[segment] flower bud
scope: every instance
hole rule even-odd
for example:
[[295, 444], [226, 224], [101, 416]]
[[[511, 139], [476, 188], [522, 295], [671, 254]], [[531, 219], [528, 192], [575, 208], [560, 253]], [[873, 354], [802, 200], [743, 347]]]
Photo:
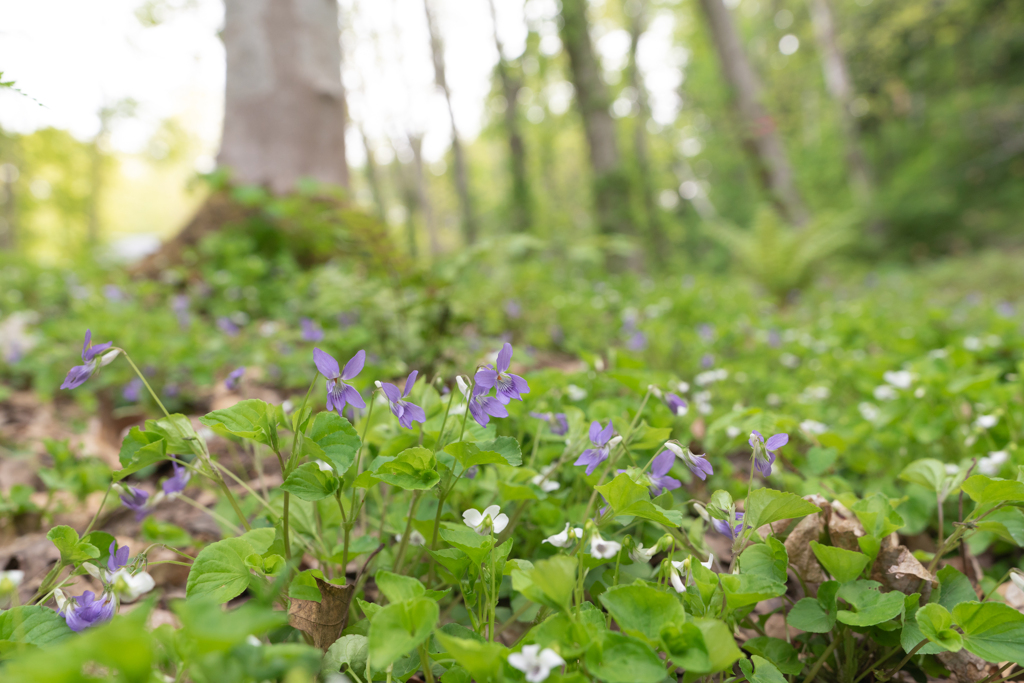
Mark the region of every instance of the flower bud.
[[648, 391], [657, 398], [661, 399], [663, 395], [661, 391], [656, 385], [652, 384], [648, 386]]
[[622, 436], [615, 436], [609, 440], [607, 445], [609, 449], [614, 448], [622, 442]]
[[121, 350], [119, 349], [114, 349], [101, 356], [99, 363], [101, 367], [108, 365], [114, 361], [120, 354]]
[[60, 610], [63, 610], [65, 604], [67, 603], [67, 599], [63, 592], [59, 589], [55, 589], [53, 592], [54, 599]]
[[468, 400], [470, 396], [469, 391], [469, 387], [466, 382], [464, 378], [459, 374], [456, 378], [456, 382], [460, 392], [462, 393], [464, 397]]
[[1019, 590], [1024, 591], [1024, 575], [1021, 571], [1013, 568], [1010, 572], [1010, 579]]
[[677, 457], [685, 459], [686, 455], [686, 451], [677, 442], [673, 441], [667, 441], [664, 446], [667, 449], [677, 456]]

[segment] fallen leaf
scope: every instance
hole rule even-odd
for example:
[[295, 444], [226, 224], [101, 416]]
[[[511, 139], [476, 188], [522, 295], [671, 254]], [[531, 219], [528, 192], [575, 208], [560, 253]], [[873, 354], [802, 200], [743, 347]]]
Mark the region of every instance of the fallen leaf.
[[925, 581], [923, 598], [926, 599], [931, 585], [937, 585], [937, 579], [910, 551], [906, 546], [900, 545], [886, 548], [884, 544], [872, 568], [871, 578], [890, 590], [897, 590], [907, 594], [918, 592], [922, 581]]
[[786, 539], [784, 544], [789, 557], [790, 566], [803, 580], [809, 589], [812, 584], [819, 585], [828, 579], [810, 548], [810, 541], [819, 541], [826, 528], [831, 512], [831, 504], [820, 495], [815, 494], [804, 498], [821, 508], [821, 512], [802, 518]]
[[308, 635], [315, 646], [326, 652], [329, 647], [339, 638], [346, 625], [349, 607], [354, 591], [354, 585], [338, 586], [314, 577], [322, 596], [321, 602], [292, 599], [289, 611], [289, 624]]
[[961, 650], [957, 652], [940, 652], [936, 655], [942, 664], [955, 675], [958, 683], [978, 683], [991, 675], [995, 674], [998, 669], [998, 665], [987, 662], [976, 655], [965, 650]]
[[866, 535], [865, 529], [854, 513], [838, 501], [833, 501], [831, 508], [831, 514], [828, 520], [829, 535], [833, 546], [856, 552], [861, 552], [857, 539]]

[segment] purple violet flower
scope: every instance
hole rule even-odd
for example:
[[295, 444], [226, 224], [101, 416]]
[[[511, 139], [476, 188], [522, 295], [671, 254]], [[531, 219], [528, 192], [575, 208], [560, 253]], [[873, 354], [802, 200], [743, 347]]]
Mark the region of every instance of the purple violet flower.
[[77, 598], [71, 598], [63, 605], [58, 614], [66, 620], [68, 626], [74, 631], [79, 632], [90, 627], [109, 620], [113, 617], [116, 606], [114, 596], [105, 593], [100, 600], [96, 600], [95, 594], [91, 591], [86, 591]]
[[753, 450], [754, 465], [764, 477], [771, 476], [772, 466], [776, 457], [775, 451], [788, 443], [788, 434], [784, 433], [775, 434], [766, 440], [759, 431], [755, 430], [750, 434], [749, 443]]
[[171, 308], [177, 319], [179, 326], [183, 329], [187, 329], [191, 322], [189, 312], [190, 300], [187, 294], [178, 294], [173, 297], [171, 301]]
[[219, 329], [225, 334], [230, 337], [234, 337], [239, 333], [240, 329], [230, 318], [222, 316], [222, 317], [217, 318], [216, 323]]
[[238, 388], [240, 381], [246, 370], [245, 366], [240, 366], [231, 372], [224, 381], [224, 385], [227, 390], [232, 391]]
[[112, 541], [109, 550], [109, 556], [107, 566], [108, 572], [113, 573], [126, 566], [130, 555], [130, 550], [128, 546], [117, 547], [116, 541]]
[[468, 479], [475, 479], [478, 473], [479, 469], [478, 465], [472, 465], [469, 469], [468, 468], [463, 476]]
[[638, 352], [645, 350], [647, 346], [647, 338], [643, 331], [635, 330], [630, 336], [626, 343], [626, 347], [631, 351]]
[[664, 445], [667, 449], [684, 462], [690, 470], [693, 475], [699, 478], [703, 481], [709, 475], [713, 474], [713, 468], [706, 458], [706, 454], [695, 454], [691, 452], [689, 448], [681, 445], [673, 441], [669, 441]]
[[318, 342], [323, 339], [324, 333], [320, 325], [316, 322], [309, 318], [304, 317], [300, 320], [301, 330], [301, 335], [303, 340], [309, 342]]
[[688, 402], [674, 393], [669, 393], [665, 395], [665, 402], [673, 414], [677, 416], [685, 416], [688, 411]]
[[562, 436], [568, 432], [569, 427], [566, 415], [563, 413], [553, 413], [549, 412], [543, 413], [532, 411], [528, 414], [535, 419], [543, 420], [548, 423], [550, 431], [553, 435]]
[[509, 318], [516, 319], [522, 315], [522, 308], [518, 301], [514, 299], [511, 299], [505, 302], [505, 313]]
[[147, 505], [150, 494], [146, 491], [129, 486], [126, 493], [121, 494], [120, 499], [124, 505], [135, 512], [137, 521], [141, 521], [149, 512]]
[[164, 494], [170, 496], [182, 492], [185, 488], [190, 479], [191, 474], [187, 468], [176, 463], [172, 463], [173, 471], [173, 476], [163, 482], [162, 487]]
[[472, 397], [468, 399], [468, 404], [470, 413], [473, 418], [481, 427], [487, 427], [491, 417], [500, 418], [508, 417], [508, 412], [503, 402], [498, 398], [487, 396], [489, 389], [476, 384], [473, 389]]
[[711, 369], [714, 365], [714, 355], [709, 353], [702, 355], [701, 362], [701, 366], [705, 369]]
[[356, 389], [345, 382], [358, 376], [363, 368], [366, 354], [364, 350], [358, 351], [345, 365], [344, 371], [340, 370], [337, 360], [318, 348], [314, 348], [314, 362], [320, 373], [326, 378], [327, 396], [326, 407], [328, 411], [335, 410], [340, 417], [347, 403], [361, 409], [366, 407], [364, 400]]
[[657, 496], [664, 492], [676, 489], [681, 486], [681, 482], [673, 477], [667, 476], [675, 461], [675, 456], [670, 450], [665, 450], [653, 459], [648, 477], [650, 484], [651, 496]]
[[741, 534], [744, 526], [742, 522], [744, 516], [743, 512], [737, 511], [735, 514], [735, 520], [741, 523], [734, 526], [723, 520], [711, 518], [711, 525], [717, 532], [734, 540]]
[[589, 429], [589, 438], [596, 448], [585, 449], [574, 463], [575, 466], [586, 466], [585, 474], [589, 476], [599, 464], [609, 457], [610, 449], [608, 443], [615, 431], [611, 419], [607, 426], [602, 429], [599, 421], [593, 421]]
[[68, 373], [60, 388], [70, 390], [81, 386], [96, 370], [100, 360], [99, 355], [111, 347], [113, 342], [93, 345], [91, 341], [91, 330], [87, 330], [84, 341], [82, 355], [83, 365], [73, 367]]
[[425, 423], [425, 413], [422, 408], [403, 399], [408, 397], [415, 383], [418, 372], [414, 370], [409, 375], [406, 382], [404, 392], [399, 390], [394, 384], [376, 381], [377, 386], [383, 391], [389, 403], [392, 412], [398, 418], [401, 425], [407, 429], [411, 429], [413, 422]]
[[480, 370], [475, 374], [475, 385], [486, 391], [495, 386], [497, 400], [506, 405], [513, 399], [522, 400], [521, 394], [525, 394], [531, 392], [527, 383], [522, 377], [507, 372], [510, 364], [513, 352], [512, 345], [506, 342], [497, 356], [496, 364]]
[[122, 397], [126, 401], [134, 403], [139, 401], [143, 384], [141, 378], [135, 377], [123, 388]]

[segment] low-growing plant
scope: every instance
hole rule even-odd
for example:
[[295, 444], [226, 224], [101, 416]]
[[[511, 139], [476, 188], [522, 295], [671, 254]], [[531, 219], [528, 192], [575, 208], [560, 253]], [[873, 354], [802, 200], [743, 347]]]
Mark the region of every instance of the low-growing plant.
[[[168, 413], [128, 432], [104, 504], [117, 492], [154, 544], [134, 554], [96, 526], [100, 510], [83, 532], [57, 525], [48, 534], [60, 557], [27, 604], [17, 605], [18, 571], [0, 575], [0, 594], [12, 607], [0, 615], [0, 673], [5, 681], [154, 680], [203, 681], [322, 680], [527, 681], [598, 680], [613, 683], [657, 683], [668, 679], [750, 683], [886, 681], [904, 675], [1002, 683], [1024, 667], [1024, 614], [1000, 600], [999, 585], [1024, 585], [1014, 568], [989, 585], [972, 569], [970, 544], [981, 536], [1019, 545], [1024, 527], [1024, 467], [1012, 481], [976, 473], [977, 458], [963, 466], [926, 458], [909, 463], [900, 479], [933, 495], [938, 518], [933, 546], [913, 551], [901, 542], [901, 499], [831, 490], [802, 496], [766, 485], [792, 445], [786, 432], [772, 434], [776, 421], [769, 413], [747, 415], [749, 460], [733, 464], [672, 437], [688, 413], [688, 402], [651, 384], [620, 402], [593, 401], [584, 413], [559, 386], [543, 391], [511, 372], [510, 344], [467, 376], [419, 382], [414, 370], [402, 386], [375, 380], [367, 402], [353, 383], [365, 368], [361, 350], [343, 366], [327, 352], [314, 349], [310, 387], [302, 399], [278, 405], [251, 398], [200, 417], [201, 431], [185, 415]], [[145, 627], [153, 596], [129, 611], [121, 604], [143, 599], [155, 586], [147, 570], [152, 549], [187, 545], [178, 528], [148, 518], [158, 505], [196, 505], [217, 519], [226, 536], [172, 562], [189, 566], [185, 599], [171, 602], [178, 626]], [[219, 459], [220, 446], [232, 441], [256, 459], [272, 456], [280, 468], [281, 485], [261, 493]], [[87, 333], [80, 366], [70, 370], [64, 386], [73, 389], [122, 355], [161, 410], [161, 400], [123, 348], [93, 343]], [[100, 582], [101, 594], [64, 595], [69, 578], [88, 573]], [[743, 473], [746, 482], [707, 492], [717, 468]], [[212, 487], [225, 503], [209, 509], [185, 493], [198, 485]], [[171, 473], [152, 494], [138, 476], [170, 463]]]

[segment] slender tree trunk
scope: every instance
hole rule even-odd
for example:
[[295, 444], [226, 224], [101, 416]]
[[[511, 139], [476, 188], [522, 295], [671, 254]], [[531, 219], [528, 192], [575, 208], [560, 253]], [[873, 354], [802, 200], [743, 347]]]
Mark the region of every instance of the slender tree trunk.
[[436, 86], [441, 89], [445, 97], [449, 114], [452, 133], [452, 151], [454, 160], [455, 182], [462, 212], [463, 236], [467, 246], [475, 243], [478, 230], [472, 195], [470, 190], [466, 162], [462, 146], [459, 138], [450, 91], [446, 78], [446, 71], [443, 45], [437, 24], [430, 5], [430, 0], [424, 0], [424, 6], [429, 31]]
[[223, 137], [217, 163], [232, 170], [235, 182], [268, 186], [275, 193], [291, 192], [298, 180], [308, 178], [335, 185], [348, 186], [348, 170], [345, 155], [345, 107], [340, 71], [341, 58], [336, 0], [225, 0], [225, 26], [222, 33], [227, 65]]
[[438, 232], [428, 191], [422, 155], [422, 144], [423, 138], [422, 134], [415, 135], [409, 134], [408, 139], [413, 155], [413, 177], [415, 194], [428, 238], [431, 256], [436, 257], [440, 252], [440, 245]]
[[19, 173], [17, 167], [8, 162], [0, 164], [0, 181], [3, 185], [3, 222], [0, 226], [0, 249], [14, 250], [17, 243], [16, 216], [16, 197], [14, 189]]
[[601, 77], [600, 68], [590, 37], [587, 13], [587, 0], [562, 0], [562, 16], [561, 37], [569, 57], [578, 108], [582, 117], [588, 146], [590, 163], [593, 173], [594, 191], [598, 225], [602, 233], [609, 235], [631, 233], [629, 178], [622, 166], [617, 142], [615, 124], [609, 112], [610, 100], [607, 88]]
[[376, 215], [382, 223], [386, 223], [386, 207], [382, 192], [379, 171], [374, 151], [362, 125], [358, 125], [358, 129], [363, 143], [366, 154], [366, 166], [365, 170], [367, 182], [374, 202]]
[[782, 216], [795, 225], [803, 225], [808, 219], [807, 211], [794, 184], [792, 169], [774, 121], [764, 105], [762, 95], [763, 87], [746, 54], [732, 16], [721, 0], [700, 0], [700, 4], [708, 22], [725, 77], [731, 89], [744, 145], [757, 170], [760, 179]]
[[630, 17], [629, 31], [631, 39], [628, 66], [629, 82], [636, 93], [637, 115], [634, 119], [633, 142], [641, 194], [646, 215], [646, 220], [648, 251], [655, 263], [665, 264], [670, 249], [659, 209], [655, 199], [655, 190], [648, 145], [646, 125], [651, 119], [648, 95], [637, 60], [637, 52], [640, 39], [647, 26], [647, 0], [638, 0], [634, 3], [626, 3], [626, 12]]
[[503, 94], [507, 104], [504, 116], [510, 151], [509, 159], [512, 184], [510, 200], [510, 210], [514, 230], [522, 232], [528, 230], [532, 222], [532, 198], [528, 180], [525, 155], [525, 145], [520, 127], [517, 99], [522, 83], [511, 72], [511, 67], [504, 54], [504, 47], [498, 32], [498, 20], [494, 0], [488, 0], [493, 24], [495, 45], [498, 53], [497, 71], [501, 82]]
[[855, 198], [862, 201], [869, 200], [873, 192], [873, 182], [871, 170], [861, 147], [857, 123], [851, 111], [851, 104], [854, 98], [854, 92], [845, 57], [837, 43], [834, 17], [828, 0], [809, 0], [810, 12], [821, 57], [826, 88], [839, 107], [842, 128], [845, 140], [848, 176]]

